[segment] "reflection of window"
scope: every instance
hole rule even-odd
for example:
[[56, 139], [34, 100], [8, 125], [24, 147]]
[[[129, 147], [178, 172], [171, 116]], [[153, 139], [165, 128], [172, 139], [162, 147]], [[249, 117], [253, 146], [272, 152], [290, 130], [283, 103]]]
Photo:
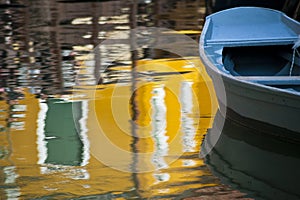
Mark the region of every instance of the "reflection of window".
[[26, 117], [26, 114], [24, 113], [27, 109], [27, 105], [17, 104], [11, 106], [11, 110], [10, 115], [8, 120], [9, 122], [9, 126], [11, 129], [18, 130], [25, 130], [25, 121], [21, 121]]
[[[20, 176], [16, 173], [16, 167], [14, 166], [8, 166], [3, 168], [3, 171], [5, 175], [5, 178], [4, 183], [9, 185], [10, 184], [15, 184], [16, 182], [16, 178]], [[14, 188], [7, 187], [9, 188], [5, 188], [4, 190], [6, 194], [7, 199], [19, 199], [17, 198], [21, 196], [20, 188], [18, 187], [12, 187]]]
[[38, 164], [42, 164], [41, 173], [49, 173], [54, 172], [60, 169], [71, 174], [73, 173], [72, 178], [76, 179], [76, 177], [80, 179], [88, 176], [83, 169], [78, 171], [76, 167], [72, 166], [84, 166], [88, 163], [89, 155], [89, 143], [87, 139], [85, 123], [86, 123], [87, 107], [86, 102], [70, 102], [59, 99], [48, 99], [46, 103], [40, 103], [40, 110], [38, 122], [38, 142], [39, 160]]
[[27, 106], [25, 105], [13, 105], [12, 110], [13, 112], [17, 112], [26, 111], [27, 110]]
[[10, 127], [11, 129], [20, 130], [24, 130], [25, 124], [26, 123], [22, 121], [18, 122], [20, 121], [16, 121], [14, 122], [10, 122]]
[[157, 181], [158, 182], [165, 182], [170, 180], [170, 174], [166, 173], [155, 173], [157, 174], [153, 174], [153, 175]]
[[25, 118], [26, 116], [27, 115], [23, 113], [21, 114], [12, 114], [11, 116], [14, 118]]

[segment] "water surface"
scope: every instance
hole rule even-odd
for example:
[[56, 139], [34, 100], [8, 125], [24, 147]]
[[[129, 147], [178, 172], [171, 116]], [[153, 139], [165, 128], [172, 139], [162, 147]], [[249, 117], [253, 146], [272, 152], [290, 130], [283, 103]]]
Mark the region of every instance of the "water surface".
[[[207, 131], [211, 126], [217, 107], [212, 83], [199, 60], [197, 42], [203, 22], [204, 10], [204, 2], [199, 0], [193, 1], [169, 1], [141, 2], [135, 7], [127, 1], [63, 1], [33, 0], [15, 1], [1, 2], [0, 22], [3, 27], [0, 31], [0, 87], [0, 199], [178, 199], [195, 197], [200, 198], [243, 198], [244, 194], [221, 184], [220, 180], [212, 174], [199, 155], [200, 146]], [[142, 27], [135, 35], [137, 48], [133, 50], [132, 33], [128, 30], [135, 27]], [[149, 27], [163, 27], [169, 30], [148, 29]], [[180, 40], [185, 34], [188, 40]], [[129, 19], [137, 20], [134, 25]], [[159, 45], [164, 48], [152, 48]], [[134, 18], [133, 12], [139, 14]]]

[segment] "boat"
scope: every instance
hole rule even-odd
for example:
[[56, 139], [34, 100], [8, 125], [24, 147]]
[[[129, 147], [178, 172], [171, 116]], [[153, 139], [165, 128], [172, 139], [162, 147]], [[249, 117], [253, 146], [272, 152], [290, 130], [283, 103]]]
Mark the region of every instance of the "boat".
[[[237, 7], [218, 12], [208, 16], [204, 25], [199, 44], [199, 49], [200, 57], [205, 67], [208, 74], [212, 78], [220, 109], [223, 115], [235, 119], [240, 118], [238, 116], [249, 119], [249, 125], [247, 120], [244, 120], [246, 126], [254, 126], [252, 122], [259, 123], [272, 127], [275, 126], [279, 129], [293, 131], [298, 138], [292, 138], [300, 141], [300, 122], [299, 118], [300, 114], [300, 54], [298, 48], [300, 41], [300, 23], [290, 18], [283, 13], [279, 11], [267, 8], [255, 7]], [[278, 135], [282, 138], [286, 135]]]

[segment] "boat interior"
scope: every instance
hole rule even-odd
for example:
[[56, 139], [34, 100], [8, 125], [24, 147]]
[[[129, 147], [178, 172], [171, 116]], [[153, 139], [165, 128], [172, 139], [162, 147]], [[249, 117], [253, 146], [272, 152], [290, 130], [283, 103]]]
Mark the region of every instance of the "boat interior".
[[222, 57], [223, 64], [226, 70], [232, 75], [239, 79], [263, 84], [284, 89], [291, 89], [295, 91], [300, 91], [300, 52], [296, 47], [294, 50], [292, 45], [280, 45], [276, 46], [264, 46], [230, 47], [224, 47]]

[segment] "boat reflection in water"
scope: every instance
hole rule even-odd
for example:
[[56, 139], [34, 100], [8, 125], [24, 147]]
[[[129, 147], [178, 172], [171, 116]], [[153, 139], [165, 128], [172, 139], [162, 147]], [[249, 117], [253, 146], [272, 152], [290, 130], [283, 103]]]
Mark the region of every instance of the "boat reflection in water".
[[[230, 119], [226, 119], [223, 130], [216, 123], [206, 136], [204, 143], [202, 143], [202, 153], [208, 153], [205, 158], [206, 163], [212, 172], [222, 180], [222, 182], [248, 194], [256, 199], [300, 199], [299, 183], [300, 173], [299, 169], [300, 163], [300, 148], [299, 144], [287, 142], [271, 134], [259, 130], [259, 127], [251, 128], [246, 127]], [[207, 152], [213, 143], [216, 143], [211, 152]], [[221, 134], [217, 142], [214, 134]], [[218, 112], [216, 121], [220, 121], [221, 116]]]

